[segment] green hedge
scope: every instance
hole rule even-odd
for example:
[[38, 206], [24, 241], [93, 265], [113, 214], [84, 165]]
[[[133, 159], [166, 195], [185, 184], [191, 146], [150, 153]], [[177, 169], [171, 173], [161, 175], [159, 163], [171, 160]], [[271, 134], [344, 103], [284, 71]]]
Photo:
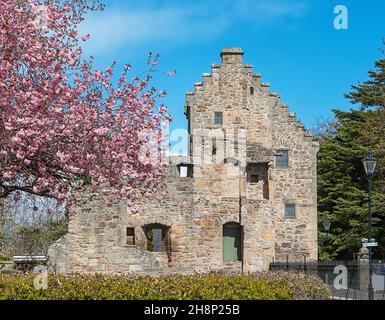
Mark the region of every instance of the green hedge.
[[253, 275], [238, 275], [211, 273], [212, 274], [154, 276], [90, 275], [73, 275], [69, 276], [57, 275], [49, 275], [47, 290], [36, 290], [33, 285], [34, 274], [28, 274], [12, 275], [8, 274], [0, 275], [0, 299], [11, 300], [34, 300], [38, 299], [57, 300], [110, 300], [115, 299], [122, 300], [145, 300], [149, 299], [160, 300], [180, 299], [185, 300], [195, 299], [230, 300], [272, 300], [313, 299], [327, 299], [330, 295], [329, 291], [319, 278], [300, 274], [276, 272], [267, 272]]

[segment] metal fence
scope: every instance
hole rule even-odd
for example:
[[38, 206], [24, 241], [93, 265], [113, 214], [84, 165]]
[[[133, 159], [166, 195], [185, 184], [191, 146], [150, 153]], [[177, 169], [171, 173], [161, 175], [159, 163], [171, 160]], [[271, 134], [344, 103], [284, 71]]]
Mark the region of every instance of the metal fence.
[[[343, 299], [364, 300], [368, 299], [368, 286], [369, 272], [368, 265], [357, 260], [339, 261], [327, 261], [307, 262], [306, 258], [302, 261], [298, 261], [292, 262], [288, 261], [282, 262], [272, 262], [270, 265], [270, 270], [282, 270], [303, 272], [307, 274], [314, 274], [321, 278], [329, 287], [332, 293], [333, 299]], [[374, 290], [374, 298], [377, 300], [385, 300], [385, 264], [380, 260], [372, 262], [372, 282]]]

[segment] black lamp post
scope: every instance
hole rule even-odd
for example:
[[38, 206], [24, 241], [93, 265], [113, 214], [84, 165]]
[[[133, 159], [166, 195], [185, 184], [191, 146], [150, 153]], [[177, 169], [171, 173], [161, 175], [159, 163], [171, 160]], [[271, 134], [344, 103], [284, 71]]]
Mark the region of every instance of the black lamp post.
[[[369, 150], [369, 154], [362, 160], [364, 168], [368, 178], [368, 242], [371, 243], [372, 241], [372, 221], [371, 202], [372, 180], [377, 163], [378, 159], [372, 155], [371, 149]], [[368, 296], [369, 300], [374, 300], [374, 295], [372, 283], [372, 267], [371, 263], [372, 257], [372, 248], [373, 247], [369, 246], [369, 275]]]
[[326, 235], [322, 237], [321, 242], [321, 243], [325, 243], [328, 238], [328, 234], [330, 229], [331, 223], [329, 219], [325, 218], [322, 224], [323, 224], [324, 231], [326, 232]]
[[331, 223], [329, 219], [328, 221], [327, 217], [323, 222], [323, 226], [326, 233], [328, 234], [328, 231], [329, 233]]

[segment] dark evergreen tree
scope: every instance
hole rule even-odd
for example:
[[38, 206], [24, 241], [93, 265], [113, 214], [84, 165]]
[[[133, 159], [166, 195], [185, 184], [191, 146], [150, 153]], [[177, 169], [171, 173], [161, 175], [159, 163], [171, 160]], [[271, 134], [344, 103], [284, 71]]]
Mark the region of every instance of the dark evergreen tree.
[[[346, 112], [334, 110], [335, 121], [331, 122], [326, 134], [320, 135], [320, 151], [318, 155], [318, 207], [319, 215], [320, 259], [351, 259], [361, 246], [361, 239], [368, 236], [367, 178], [360, 160], [367, 154], [370, 147], [379, 160], [373, 187], [373, 235], [379, 243], [379, 247], [373, 250], [375, 258], [385, 258], [385, 252], [385, 58], [375, 62], [375, 70], [369, 71], [369, 80], [361, 84], [352, 86], [352, 92], [345, 96], [354, 104], [359, 104], [359, 109]], [[332, 222], [329, 237], [324, 241], [325, 234], [321, 224], [326, 217]]]

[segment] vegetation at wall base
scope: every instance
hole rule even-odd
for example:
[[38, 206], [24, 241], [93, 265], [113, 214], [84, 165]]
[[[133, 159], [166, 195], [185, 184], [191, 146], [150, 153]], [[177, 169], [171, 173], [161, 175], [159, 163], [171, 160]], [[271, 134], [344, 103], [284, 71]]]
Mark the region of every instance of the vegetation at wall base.
[[0, 261], [11, 261], [10, 255], [9, 257], [7, 254], [0, 252]]
[[186, 275], [179, 274], [160, 276], [100, 275], [48, 275], [48, 289], [35, 289], [33, 284], [36, 274], [0, 274], [0, 300], [293, 300], [328, 299], [330, 295], [329, 289], [318, 277], [301, 273], [275, 271], [244, 275], [217, 273]]

